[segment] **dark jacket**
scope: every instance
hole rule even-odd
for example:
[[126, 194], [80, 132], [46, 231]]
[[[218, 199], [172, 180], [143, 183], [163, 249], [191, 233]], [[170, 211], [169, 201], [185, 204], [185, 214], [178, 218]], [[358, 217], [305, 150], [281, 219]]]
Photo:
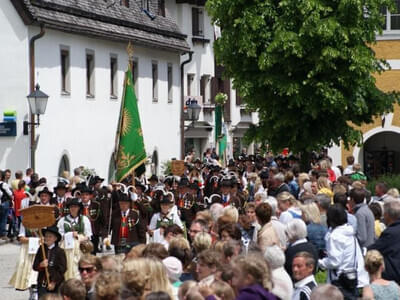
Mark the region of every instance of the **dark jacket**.
[[[310, 242], [302, 242], [304, 243], [300, 243], [293, 246], [290, 245], [286, 250], [285, 255], [286, 259], [285, 266], [284, 264], [285, 269], [291, 278], [293, 278], [292, 275], [292, 265], [293, 259], [297, 253], [305, 251], [313, 255], [315, 261], [315, 265], [318, 265], [317, 264], [319, 257], [318, 252], [315, 246]], [[314, 275], [316, 272], [316, 267], [314, 269]]]
[[379, 251], [382, 255], [384, 257], [385, 269], [382, 274], [382, 277], [387, 280], [393, 280], [400, 284], [400, 224], [400, 220], [397, 221], [388, 226], [382, 233], [378, 240], [367, 249], [369, 250], [374, 249]]
[[265, 289], [259, 284], [255, 284], [243, 288], [240, 290], [236, 300], [276, 300], [277, 298], [276, 296], [269, 292]]
[[[57, 245], [49, 251], [48, 247], [45, 244], [45, 253], [48, 260], [48, 269], [50, 281], [57, 283], [55, 289], [57, 291], [60, 285], [64, 280], [64, 274], [67, 268], [65, 251]], [[36, 254], [33, 265], [33, 269], [38, 272], [38, 286], [42, 286], [42, 285], [46, 280], [45, 269], [38, 267], [43, 260], [42, 251], [40, 247]]]
[[[127, 244], [133, 244], [137, 243], [137, 244], [146, 242], [146, 225], [142, 219], [139, 219], [139, 214], [135, 210], [131, 209], [129, 211], [127, 223], [128, 223], [128, 235]], [[113, 214], [111, 223], [112, 237], [111, 243], [116, 246], [120, 246], [120, 238], [121, 216], [121, 212], [118, 208]]]

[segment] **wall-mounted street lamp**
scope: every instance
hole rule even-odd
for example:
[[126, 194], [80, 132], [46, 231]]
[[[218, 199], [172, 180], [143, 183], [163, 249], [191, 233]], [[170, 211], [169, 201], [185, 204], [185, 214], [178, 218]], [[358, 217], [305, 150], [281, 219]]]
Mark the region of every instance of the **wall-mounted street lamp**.
[[[30, 134], [30, 148], [31, 168], [35, 171], [35, 152], [36, 148], [35, 133], [35, 126], [40, 126], [40, 115], [45, 113], [48, 100], [49, 96], [40, 90], [39, 84], [37, 84], [34, 91], [30, 93], [27, 97], [30, 109], [31, 121], [24, 121], [23, 126], [23, 134], [28, 136], [29, 132], [29, 127], [31, 127]], [[35, 121], [35, 115], [37, 115], [37, 121]]]
[[201, 106], [199, 105], [197, 100], [193, 98], [189, 98], [186, 102], [187, 112], [187, 118], [186, 120], [192, 121], [192, 125], [194, 128], [194, 122], [198, 120], [201, 110]]
[[48, 100], [49, 96], [40, 90], [40, 88], [39, 84], [36, 84], [35, 89], [34, 91], [30, 93], [27, 97], [30, 109], [30, 113], [34, 115], [37, 115], [37, 122], [34, 122], [24, 121], [23, 126], [23, 133], [24, 135], [28, 135], [29, 131], [29, 126], [35, 126], [35, 125], [39, 126], [40, 124], [40, 115], [44, 114], [45, 113]]

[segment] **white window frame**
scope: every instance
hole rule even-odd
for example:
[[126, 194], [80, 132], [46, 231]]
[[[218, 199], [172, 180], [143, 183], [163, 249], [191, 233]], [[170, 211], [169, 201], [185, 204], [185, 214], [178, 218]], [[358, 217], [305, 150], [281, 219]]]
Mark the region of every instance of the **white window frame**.
[[[65, 46], [61, 45], [60, 48], [60, 74], [61, 72], [60, 81], [61, 85], [60, 87], [61, 91], [61, 95], [65, 95], [66, 96], [70, 95], [71, 91], [71, 72], [70, 63], [71, 59], [70, 50], [69, 46]], [[66, 57], [65, 66], [63, 67], [63, 58], [62, 60], [63, 53], [67, 53]], [[66, 68], [65, 69], [65, 78], [63, 75], [63, 68]]]
[[168, 97], [168, 103], [172, 103], [173, 101], [173, 77], [174, 79], [173, 72], [173, 65], [172, 63], [168, 63], [167, 66], [167, 79]]
[[157, 103], [158, 101], [158, 88], [159, 84], [158, 83], [159, 79], [158, 72], [158, 62], [156, 61], [152, 61], [151, 67], [152, 77], [152, 102]]

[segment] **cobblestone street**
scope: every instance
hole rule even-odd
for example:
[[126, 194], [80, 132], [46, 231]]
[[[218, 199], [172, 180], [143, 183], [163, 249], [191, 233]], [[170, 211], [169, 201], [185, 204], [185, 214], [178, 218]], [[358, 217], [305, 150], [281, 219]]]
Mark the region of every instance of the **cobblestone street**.
[[19, 253], [19, 246], [17, 242], [11, 243], [6, 243], [2, 240], [0, 243], [0, 291], [1, 299], [18, 300], [27, 300], [29, 297], [29, 291], [17, 291], [8, 284], [9, 281], [15, 269], [16, 264]]

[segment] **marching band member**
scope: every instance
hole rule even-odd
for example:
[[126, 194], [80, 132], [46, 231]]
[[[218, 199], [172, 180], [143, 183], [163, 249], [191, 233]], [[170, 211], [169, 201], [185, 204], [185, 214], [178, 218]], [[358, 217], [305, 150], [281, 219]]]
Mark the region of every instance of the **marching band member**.
[[[78, 267], [78, 263], [81, 256], [80, 247], [80, 242], [86, 240], [90, 240], [92, 236], [92, 231], [91, 224], [88, 218], [80, 213], [83, 207], [81, 201], [80, 203], [78, 198], [73, 198], [68, 204], [69, 214], [59, 220], [57, 224], [60, 234], [64, 237], [62, 246], [63, 246], [65, 250], [67, 258], [67, 263], [68, 267], [65, 276], [67, 280], [71, 278], [78, 278], [79, 274]], [[70, 243], [69, 237], [67, 240], [65, 236], [68, 232], [72, 232], [73, 239], [73, 243]]]
[[118, 201], [119, 209], [114, 210], [111, 222], [112, 239], [110, 243], [114, 245], [115, 254], [126, 253], [134, 246], [141, 243], [146, 243], [146, 225], [139, 215], [138, 211], [131, 209], [131, 200], [128, 195], [119, 190], [117, 191], [113, 191], [112, 196], [114, 201]]

